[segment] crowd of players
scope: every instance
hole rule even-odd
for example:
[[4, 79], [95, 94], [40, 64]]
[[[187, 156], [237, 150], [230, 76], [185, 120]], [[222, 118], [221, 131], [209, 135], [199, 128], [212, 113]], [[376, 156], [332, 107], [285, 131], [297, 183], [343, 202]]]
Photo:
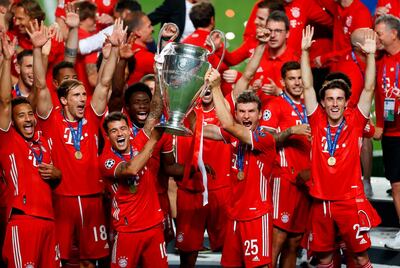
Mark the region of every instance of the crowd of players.
[[[299, 248], [305, 248], [318, 267], [340, 267], [342, 252], [349, 267], [372, 267], [367, 251], [371, 245], [369, 230], [381, 222], [367, 198], [373, 195], [370, 183], [372, 150], [371, 138], [381, 139], [386, 177], [390, 180], [396, 212], [400, 215], [400, 101], [399, 79], [400, 61], [400, 3], [395, 0], [380, 0], [373, 16], [360, 0], [259, 0], [254, 6], [245, 29], [243, 45], [233, 51], [226, 48], [218, 34], [210, 36], [216, 21], [213, 5], [207, 1], [184, 1], [193, 29], [179, 41], [217, 51], [208, 58], [212, 66], [205, 76], [207, 88], [184, 123], [195, 133], [192, 137], [173, 136], [154, 126], [168, 120], [158, 79], [161, 61], [155, 59], [152, 22], [168, 16], [161, 7], [147, 16], [135, 0], [60, 1], [56, 11], [56, 25], [44, 26], [45, 14], [35, 0], [0, 0], [0, 119], [1, 217], [2, 267], [68, 267], [78, 260], [80, 267], [168, 267], [166, 245], [174, 239], [180, 256], [181, 267], [195, 267], [198, 251], [203, 250], [204, 230], [208, 232], [211, 250], [222, 252], [221, 265], [225, 267], [277, 267], [295, 267]], [[165, 43], [177, 31], [168, 26], [161, 34]], [[400, 250], [400, 232], [386, 246]], [[245, 60], [247, 65], [242, 73], [230, 68]], [[376, 125], [370, 120], [372, 100], [375, 99]], [[180, 2], [166, 0], [163, 7]]]

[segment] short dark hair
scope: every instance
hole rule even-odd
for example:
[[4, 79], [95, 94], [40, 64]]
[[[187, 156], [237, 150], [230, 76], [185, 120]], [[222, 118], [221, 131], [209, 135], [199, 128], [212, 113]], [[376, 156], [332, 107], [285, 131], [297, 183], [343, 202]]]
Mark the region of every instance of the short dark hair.
[[129, 125], [127, 116], [124, 114], [120, 112], [116, 111], [109, 113], [105, 118], [103, 122], [103, 128], [106, 133], [108, 133], [108, 123], [115, 121], [125, 120], [128, 126]]
[[74, 64], [70, 62], [65, 61], [61, 61], [53, 67], [52, 74], [53, 79], [57, 79], [56, 78], [59, 74], [61, 69], [67, 68], [74, 69]]
[[138, 82], [128, 87], [125, 92], [124, 97], [125, 104], [128, 105], [130, 101], [131, 96], [135, 93], [140, 92], [142, 92], [148, 95], [151, 101], [152, 96], [150, 88], [145, 84], [140, 82]]
[[69, 91], [79, 86], [83, 86], [83, 84], [81, 81], [74, 79], [67, 79], [63, 81], [62, 82], [57, 89], [57, 93], [59, 101], [62, 97], [66, 97], [67, 96]]
[[116, 5], [114, 10], [116, 11], [114, 12], [121, 12], [126, 9], [132, 12], [139, 11], [143, 10], [142, 9], [140, 3], [134, 0], [119, 0]]
[[33, 51], [31, 50], [24, 50], [20, 52], [17, 55], [17, 62], [20, 66], [22, 64], [23, 58], [29, 56], [33, 56]]
[[260, 98], [252, 92], [244, 92], [238, 96], [236, 102], [235, 106], [235, 110], [237, 110], [237, 105], [240, 103], [246, 104], [247, 103], [256, 103], [257, 105], [258, 110], [261, 111], [262, 107], [262, 104]]
[[84, 2], [79, 2], [74, 5], [78, 8], [79, 8], [79, 10], [78, 12], [80, 21], [86, 20], [86, 19], [90, 18], [95, 19], [96, 15], [97, 9], [96, 5], [89, 1], [82, 1]]
[[215, 12], [214, 8], [212, 4], [208, 2], [203, 2], [193, 5], [189, 14], [190, 20], [192, 21], [193, 25], [196, 29], [200, 27], [208, 27], [211, 23], [211, 19], [215, 16]]
[[16, 106], [17, 106], [21, 104], [27, 104], [31, 105], [31, 103], [29, 101], [26, 97], [19, 96], [17, 97], [16, 97], [11, 100], [11, 105], [13, 110]]
[[334, 79], [324, 84], [322, 88], [321, 88], [319, 92], [320, 98], [322, 101], [325, 97], [326, 91], [330, 89], [334, 89], [337, 88], [343, 90], [345, 94], [345, 99], [347, 100], [350, 98], [351, 94], [350, 88], [349, 86], [344, 80], [340, 79]]
[[283, 64], [281, 68], [281, 76], [283, 80], [286, 76], [287, 72], [293, 70], [297, 70], [301, 69], [301, 68], [300, 64], [296, 61], [288, 61]]
[[32, 19], [37, 19], [39, 22], [45, 19], [45, 13], [37, 2], [38, 1], [28, 0], [22, 0], [13, 5], [16, 7], [22, 7], [27, 15]]
[[263, 0], [265, 1], [260, 2], [257, 4], [257, 8], [260, 8], [269, 9], [270, 14], [271, 13], [275, 11], [280, 11], [285, 12], [285, 10], [283, 2], [279, 1]]
[[132, 19], [131, 19], [128, 21], [126, 21], [126, 24], [128, 28], [128, 32], [131, 32], [137, 30], [142, 24], [142, 18], [147, 15], [144, 12], [140, 11], [136, 11], [132, 12]]
[[400, 38], [400, 19], [390, 14], [385, 14], [378, 17], [375, 22], [375, 26], [381, 23], [384, 23], [389, 29], [398, 31], [397, 32], [397, 36], [399, 40]]
[[286, 25], [285, 26], [286, 31], [289, 31], [289, 21], [287, 15], [282, 11], [277, 10], [272, 12], [271, 12], [269, 16], [268, 15], [267, 24], [270, 21], [282, 22]]
[[348, 83], [349, 88], [353, 87], [352, 86], [351, 80], [345, 73], [339, 72], [332, 72], [328, 74], [327, 74], [324, 80], [324, 81], [323, 85], [329, 82], [330, 81], [340, 79], [338, 80], [343, 80], [347, 85]]

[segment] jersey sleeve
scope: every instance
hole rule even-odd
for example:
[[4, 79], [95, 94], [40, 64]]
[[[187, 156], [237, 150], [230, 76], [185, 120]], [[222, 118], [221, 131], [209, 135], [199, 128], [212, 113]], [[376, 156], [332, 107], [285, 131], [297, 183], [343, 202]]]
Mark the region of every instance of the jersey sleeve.
[[266, 131], [261, 129], [258, 129], [252, 132], [252, 150], [264, 152], [268, 151], [274, 148], [275, 148], [275, 141], [272, 135]]
[[165, 153], [164, 154], [168, 153], [172, 153], [173, 151], [173, 140], [172, 135], [164, 133], [163, 136], [164, 142], [161, 149], [161, 153]]
[[103, 178], [111, 179], [115, 179], [115, 173], [117, 168], [119, 164], [123, 162], [120, 158], [116, 157], [109, 153], [104, 153], [99, 159], [99, 166], [100, 172]]

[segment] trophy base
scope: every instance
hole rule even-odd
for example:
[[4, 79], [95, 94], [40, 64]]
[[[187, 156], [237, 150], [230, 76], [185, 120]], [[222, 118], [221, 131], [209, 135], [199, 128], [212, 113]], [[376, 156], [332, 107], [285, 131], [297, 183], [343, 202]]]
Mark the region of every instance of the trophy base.
[[166, 123], [161, 123], [155, 126], [157, 128], [165, 128], [165, 132], [166, 132], [173, 135], [180, 136], [193, 136], [193, 132], [189, 129], [185, 127], [182, 125], [175, 125], [169, 124], [168, 122]]

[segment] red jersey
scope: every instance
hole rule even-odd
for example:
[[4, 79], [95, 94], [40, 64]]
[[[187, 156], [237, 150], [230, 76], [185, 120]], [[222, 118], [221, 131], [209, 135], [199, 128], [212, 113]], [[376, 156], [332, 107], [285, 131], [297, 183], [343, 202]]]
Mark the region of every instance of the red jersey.
[[[210, 33], [210, 31], [208, 31], [200, 29], [196, 29], [193, 33], [186, 37], [182, 42], [182, 43], [189, 44], [201, 47], [210, 51], [213, 49], [208, 45], [207, 44], [207, 39]], [[218, 65], [220, 61], [220, 57], [219, 57], [215, 54], [213, 54], [208, 57], [208, 60], [213, 67], [213, 68], [217, 68]], [[226, 65], [222, 62], [220, 66], [219, 71], [222, 72], [228, 69], [228, 66]]]
[[[215, 172], [215, 177], [207, 173], [207, 187], [209, 191], [216, 190], [230, 185], [230, 173], [229, 169], [231, 164], [231, 146], [223, 142], [204, 138], [203, 141], [203, 162], [211, 167]], [[188, 137], [178, 136], [176, 139], [176, 158], [177, 162], [184, 165], [189, 157], [190, 149], [193, 142], [193, 137]], [[185, 189], [198, 192], [204, 192], [203, 180], [201, 172], [196, 172], [192, 178], [183, 178], [182, 182], [178, 182], [178, 187]], [[204, 116], [203, 125], [211, 124], [216, 125], [221, 125], [216, 114], [215, 107], [211, 110], [203, 113]]]
[[258, 79], [263, 75], [263, 84], [268, 84], [271, 82], [267, 79], [270, 77], [279, 88], [281, 84], [280, 82], [281, 80], [281, 68], [283, 64], [289, 61], [298, 61], [299, 57], [295, 50], [290, 47], [286, 47], [285, 51], [279, 56], [274, 58], [270, 56], [267, 49], [265, 52], [258, 68], [253, 79], [250, 83], [251, 86], [254, 81]]
[[[77, 75], [78, 79], [84, 84], [88, 97], [93, 95], [94, 87], [91, 86], [88, 79], [88, 75], [86, 71], [86, 65], [91, 64], [92, 64], [96, 65], [97, 61], [97, 52], [92, 52], [92, 53], [85, 55], [78, 54], [76, 59], [75, 68]], [[79, 40], [89, 37], [93, 34], [88, 32], [80, 28], [78, 30], [78, 36]]]
[[[107, 14], [111, 16], [113, 16], [114, 8], [118, 1], [119, 0], [92, 0], [90, 1], [97, 5], [97, 13], [96, 15], [100, 16], [103, 14]], [[65, 16], [65, 5], [72, 2], [77, 2], [73, 0], [61, 0], [58, 5], [56, 9], [55, 14], [56, 17], [60, 17]]]
[[[100, 156], [99, 161], [100, 172], [110, 186], [112, 195], [112, 206], [113, 226], [116, 231], [121, 232], [134, 232], [148, 229], [161, 223], [163, 219], [163, 214], [160, 207], [154, 181], [154, 177], [150, 173], [150, 166], [145, 166], [135, 177], [128, 179], [116, 179], [115, 172], [119, 164], [130, 160], [131, 154], [123, 155], [123, 160], [110, 148], [106, 148]], [[131, 142], [133, 158], [141, 151], [148, 140], [148, 138], [143, 131], [140, 131], [133, 141]]]
[[[324, 110], [319, 105], [309, 116], [310, 125], [312, 130], [311, 181], [310, 194], [315, 198], [326, 200], [346, 200], [356, 197], [356, 190], [355, 186], [362, 189], [360, 157], [360, 153], [362, 142], [363, 131], [368, 119], [361, 112], [358, 108], [347, 108], [344, 113], [345, 122], [337, 142], [336, 151], [333, 153], [336, 160], [336, 165], [329, 166], [327, 162], [330, 155], [328, 151], [327, 138], [327, 116]], [[331, 126], [332, 140], [335, 137], [338, 126]]]
[[[271, 211], [272, 207], [271, 191], [268, 186], [273, 164], [275, 157], [275, 141], [272, 135], [259, 129], [251, 131], [252, 145], [244, 145], [240, 141], [223, 130], [220, 131], [226, 143], [230, 143], [232, 147], [233, 152], [232, 156], [231, 173], [232, 197], [228, 206], [228, 215], [231, 219], [244, 221], [254, 219], [262, 216]], [[241, 181], [238, 176], [241, 163], [243, 164], [243, 169], [244, 175]]]
[[[285, 12], [288, 18], [290, 26], [290, 34], [287, 42], [288, 46], [292, 47], [296, 51], [300, 51], [301, 47], [302, 31], [304, 27], [308, 24], [312, 23], [317, 25], [321, 25], [331, 27], [333, 22], [332, 17], [326, 12], [324, 8], [319, 5], [315, 0], [294, 0], [289, 3], [285, 2]], [[256, 27], [254, 22], [256, 17], [257, 11], [257, 4], [263, 1], [258, 1], [254, 6], [247, 23], [245, 30], [244, 35], [246, 42], [250, 37], [254, 38], [256, 31]]]
[[39, 157], [42, 153], [42, 163], [51, 163], [51, 159], [50, 150], [45, 139], [41, 136], [39, 132], [36, 132], [33, 141], [26, 141], [11, 125], [7, 131], [0, 129], [0, 146], [1, 150], [0, 159], [0, 165], [3, 169], [3, 173], [9, 191], [12, 191], [11, 196], [7, 205], [8, 209], [17, 209], [24, 212], [27, 215], [51, 219], [54, 219], [52, 203], [52, 190], [50, 186], [40, 175], [38, 171], [38, 161], [35, 156]]
[[399, 18], [400, 16], [400, 2], [397, 0], [378, 0], [376, 8], [382, 7], [386, 7], [390, 11], [387, 13], [395, 16]]
[[52, 150], [52, 154], [54, 163], [62, 172], [62, 178], [61, 182], [55, 190], [55, 193], [60, 195], [73, 196], [89, 195], [101, 193], [103, 189], [100, 179], [97, 156], [98, 148], [98, 138], [101, 116], [96, 114], [91, 105], [88, 105], [85, 110], [84, 118], [82, 120], [82, 133], [80, 143], [80, 150], [83, 156], [82, 159], [76, 159], [75, 154], [76, 150], [74, 146], [72, 133], [70, 127], [77, 130], [78, 122], [70, 122], [66, 120], [60, 107], [53, 108], [48, 118], [39, 118], [39, 124], [45, 136], [48, 137], [50, 146]]
[[[279, 168], [279, 174], [284, 173], [288, 175], [284, 177], [289, 179], [292, 183], [296, 183], [296, 177], [299, 171], [310, 168], [310, 158], [311, 144], [307, 137], [302, 135], [292, 135], [285, 141], [284, 146], [278, 152], [277, 160]], [[278, 131], [281, 132], [292, 126], [301, 125], [307, 118], [305, 108], [303, 103], [293, 102], [301, 117], [298, 115], [289, 102], [284, 99], [284, 97], [275, 97], [266, 108], [263, 113], [262, 121], [260, 125], [269, 127]]]
[[[400, 94], [399, 90], [400, 86], [399, 84], [400, 68], [400, 52], [394, 55], [385, 54], [379, 63], [377, 69], [377, 76], [375, 93], [376, 123], [377, 127], [383, 127], [384, 131], [383, 135], [388, 136], [400, 136], [400, 118], [399, 114], [400, 110]], [[384, 120], [384, 104], [385, 98], [392, 98], [395, 100], [394, 121], [390, 122]]]
[[134, 70], [130, 75], [127, 82], [128, 85], [131, 85], [137, 82], [139, 82], [142, 77], [147, 74], [153, 74], [154, 72], [154, 53], [150, 52], [146, 47], [138, 44], [133, 44], [132, 48], [132, 52], [139, 48], [139, 50], [134, 56], [136, 61], [135, 62], [135, 66]]
[[339, 4], [337, 4], [337, 9], [335, 10], [333, 28], [333, 52], [325, 55], [321, 59], [322, 62], [326, 62], [338, 56], [342, 56], [347, 54], [351, 52], [351, 41], [350, 37], [353, 31], [359, 28], [372, 28], [372, 18], [370, 13], [367, 7], [359, 0], [354, 0], [350, 6], [344, 8]]

